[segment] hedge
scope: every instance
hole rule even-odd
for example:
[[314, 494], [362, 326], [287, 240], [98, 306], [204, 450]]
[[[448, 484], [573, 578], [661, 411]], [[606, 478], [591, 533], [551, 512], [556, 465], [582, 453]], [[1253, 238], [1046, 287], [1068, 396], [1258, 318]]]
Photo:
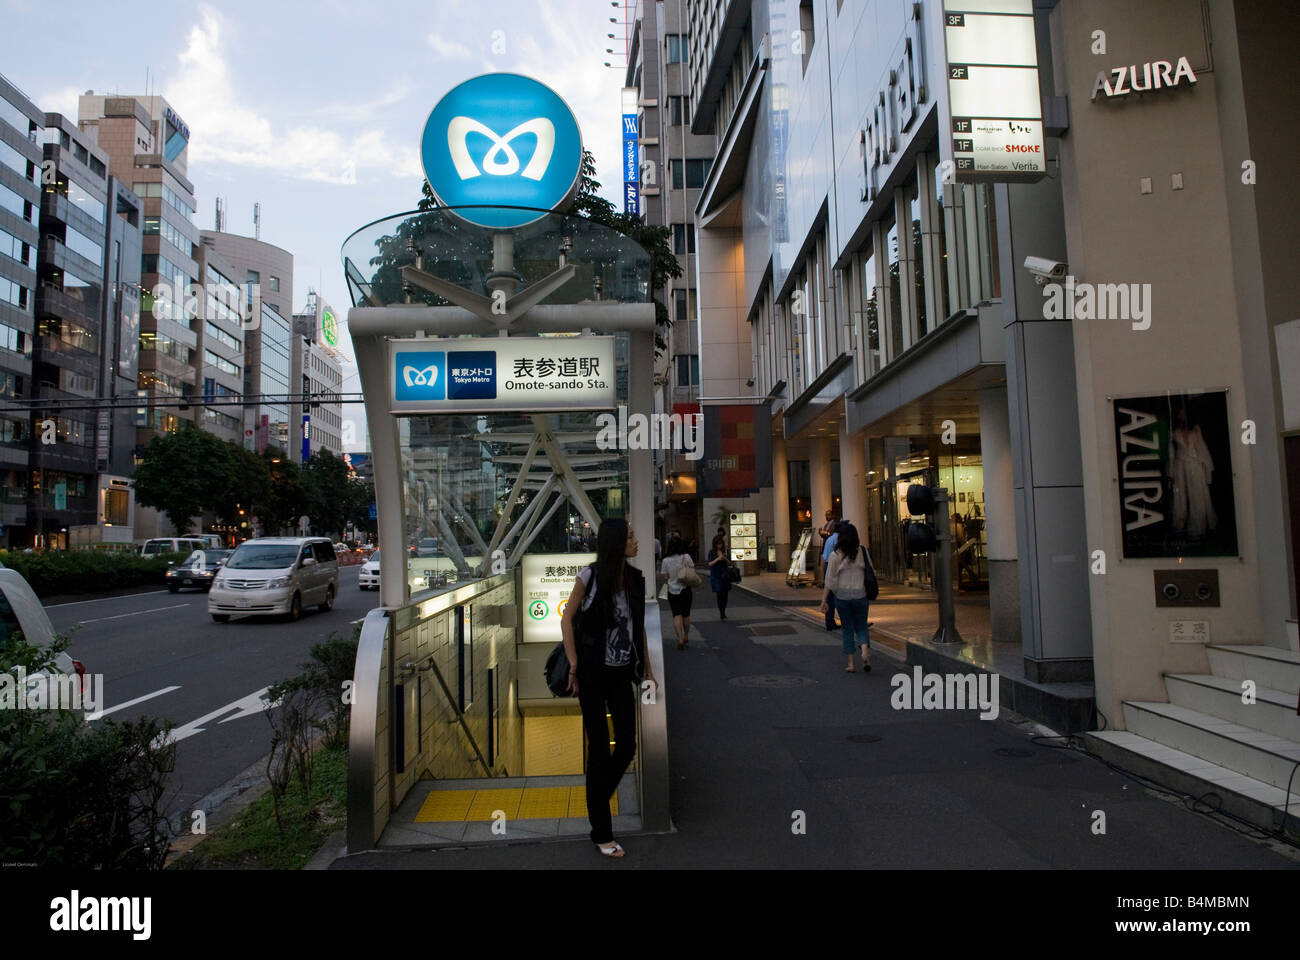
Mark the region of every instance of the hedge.
[[133, 553], [78, 550], [27, 553], [21, 552], [0, 552], [0, 562], [21, 574], [39, 597], [67, 594], [77, 594], [165, 583], [165, 574], [170, 561], [181, 562], [189, 554], [177, 553], [145, 557]]

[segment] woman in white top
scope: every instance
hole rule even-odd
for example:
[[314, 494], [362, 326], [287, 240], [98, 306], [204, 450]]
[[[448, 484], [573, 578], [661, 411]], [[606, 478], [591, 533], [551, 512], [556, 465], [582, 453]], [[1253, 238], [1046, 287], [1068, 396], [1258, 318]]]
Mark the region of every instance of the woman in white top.
[[854, 673], [854, 646], [860, 647], [864, 672], [870, 672], [868, 621], [869, 602], [866, 589], [866, 573], [869, 560], [860, 543], [858, 532], [853, 524], [844, 524], [839, 530], [837, 543], [827, 564], [821, 612], [828, 612], [830, 595], [834, 593], [835, 605], [842, 625], [842, 649], [848, 659], [847, 672]]
[[668, 598], [677, 640], [677, 648], [683, 651], [689, 640], [690, 618], [693, 597], [693, 592], [690, 586], [681, 582], [680, 575], [686, 571], [694, 572], [694, 560], [688, 552], [685, 543], [675, 535], [670, 539], [661, 567], [661, 573], [667, 581]]

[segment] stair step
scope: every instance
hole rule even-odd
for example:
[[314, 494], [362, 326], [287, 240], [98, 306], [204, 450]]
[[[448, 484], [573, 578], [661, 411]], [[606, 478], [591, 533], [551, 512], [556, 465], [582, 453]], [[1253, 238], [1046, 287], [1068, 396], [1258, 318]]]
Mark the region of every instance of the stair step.
[[1298, 695], [1262, 686], [1255, 687], [1255, 703], [1243, 703], [1242, 681], [1211, 675], [1167, 674], [1164, 679], [1171, 703], [1217, 717], [1285, 739], [1300, 742], [1300, 716], [1296, 714]]
[[1290, 780], [1294, 792], [1300, 795], [1300, 773], [1292, 780], [1292, 774], [1300, 760], [1300, 743], [1239, 724], [1177, 704], [1127, 701], [1123, 704], [1126, 727], [1128, 731], [1226, 768], [1236, 773], [1285, 789]]
[[1300, 794], [1293, 786], [1290, 807], [1284, 807], [1287, 796], [1284, 789], [1235, 772], [1197, 756], [1176, 749], [1130, 731], [1094, 731], [1083, 734], [1084, 743], [1089, 751], [1117, 765], [1190, 796], [1201, 798], [1210, 793], [1217, 794], [1221, 802], [1220, 809], [1267, 829], [1273, 829], [1285, 822], [1293, 830], [1300, 827]]
[[1257, 685], [1294, 694], [1300, 690], [1300, 653], [1282, 648], [1262, 645], [1221, 645], [1211, 644], [1206, 647], [1212, 674], [1234, 680], [1253, 680]]

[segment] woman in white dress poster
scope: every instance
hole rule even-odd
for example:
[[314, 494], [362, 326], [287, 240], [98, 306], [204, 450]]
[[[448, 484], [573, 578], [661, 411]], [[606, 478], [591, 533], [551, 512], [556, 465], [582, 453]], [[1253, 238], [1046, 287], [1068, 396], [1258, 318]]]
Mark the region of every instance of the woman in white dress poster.
[[1217, 527], [1217, 517], [1212, 503], [1211, 488], [1214, 462], [1199, 425], [1189, 426], [1186, 407], [1180, 404], [1175, 410], [1173, 428], [1171, 432], [1168, 471], [1172, 486], [1172, 531], [1175, 536], [1191, 539], [1200, 539]]

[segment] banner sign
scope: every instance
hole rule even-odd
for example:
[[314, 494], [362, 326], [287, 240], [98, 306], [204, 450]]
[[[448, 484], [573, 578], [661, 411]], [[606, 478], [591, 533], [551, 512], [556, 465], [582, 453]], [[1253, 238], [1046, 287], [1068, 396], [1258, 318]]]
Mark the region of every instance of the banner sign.
[[1232, 438], [1227, 412], [1225, 392], [1114, 399], [1118, 485], [1124, 558], [1238, 555], [1231, 454]]
[[639, 216], [639, 189], [640, 185], [639, 162], [639, 124], [637, 112], [637, 92], [635, 88], [624, 88], [622, 93], [621, 133], [622, 137], [624, 188], [624, 213]]
[[951, 145], [956, 181], [1034, 182], [1046, 175], [1041, 95], [1039, 85], [1033, 0], [945, 0], [944, 31], [947, 57], [946, 68], [952, 122]]
[[522, 642], [555, 644], [562, 641], [561, 621], [578, 575], [584, 567], [596, 560], [596, 553], [527, 554], [522, 557], [521, 569], [522, 583]]
[[546, 337], [508, 337], [390, 340], [391, 413], [542, 411], [548, 412], [611, 409], [616, 406], [615, 338], [608, 336]]

